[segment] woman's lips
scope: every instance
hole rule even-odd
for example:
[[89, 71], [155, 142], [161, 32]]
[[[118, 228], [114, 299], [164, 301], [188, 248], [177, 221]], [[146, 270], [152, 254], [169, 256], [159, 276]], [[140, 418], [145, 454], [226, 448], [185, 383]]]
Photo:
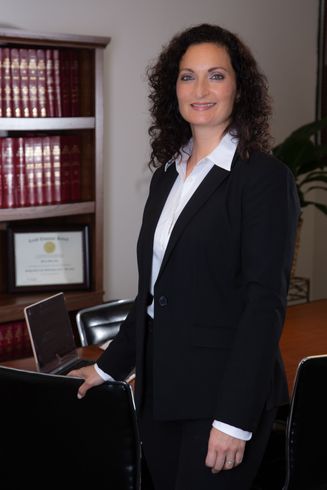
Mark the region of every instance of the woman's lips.
[[191, 105], [193, 109], [198, 110], [206, 110], [211, 108], [216, 104], [214, 103], [192, 103]]

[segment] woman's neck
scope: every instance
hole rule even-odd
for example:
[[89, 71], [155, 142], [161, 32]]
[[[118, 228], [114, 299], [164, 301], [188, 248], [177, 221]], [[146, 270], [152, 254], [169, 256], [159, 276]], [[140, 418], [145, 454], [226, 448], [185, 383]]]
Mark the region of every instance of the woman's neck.
[[223, 136], [223, 133], [217, 135], [217, 131], [211, 133], [207, 131], [192, 131], [193, 145], [192, 149], [192, 153], [189, 159], [187, 164], [186, 177], [190, 174], [197, 163], [213, 151], [217, 146], [220, 142]]

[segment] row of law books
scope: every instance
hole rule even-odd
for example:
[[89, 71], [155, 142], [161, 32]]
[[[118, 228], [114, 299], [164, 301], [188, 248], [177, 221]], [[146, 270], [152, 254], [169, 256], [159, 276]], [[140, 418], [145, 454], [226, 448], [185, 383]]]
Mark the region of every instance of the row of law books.
[[0, 138], [0, 208], [8, 208], [47, 205], [61, 203], [75, 202], [81, 200], [81, 144], [80, 135], [71, 134], [69, 135], [35, 135], [20, 137], [10, 137]]
[[32, 356], [32, 349], [29, 336], [27, 327], [26, 322], [22, 320], [22, 321], [9, 322], [0, 324], [0, 362], [8, 360], [22, 358]]
[[80, 108], [79, 60], [77, 50], [65, 48], [58, 49], [52, 48], [36, 48], [38, 49], [0, 47], [0, 117], [62, 117], [79, 116]]

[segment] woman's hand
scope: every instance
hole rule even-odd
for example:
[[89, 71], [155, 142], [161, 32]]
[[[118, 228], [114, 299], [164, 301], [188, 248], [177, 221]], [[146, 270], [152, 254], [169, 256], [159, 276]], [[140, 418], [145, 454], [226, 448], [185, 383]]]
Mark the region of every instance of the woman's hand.
[[210, 434], [208, 445], [208, 450], [205, 464], [212, 469], [212, 473], [217, 473], [223, 470], [229, 470], [237, 466], [242, 462], [246, 441], [233, 437], [215, 428], [212, 428]]
[[97, 372], [94, 367], [94, 365], [90, 365], [77, 370], [73, 370], [68, 373], [68, 376], [79, 377], [84, 379], [84, 382], [79, 388], [77, 396], [79, 399], [83, 398], [89, 389], [100, 384], [104, 383], [104, 381]]

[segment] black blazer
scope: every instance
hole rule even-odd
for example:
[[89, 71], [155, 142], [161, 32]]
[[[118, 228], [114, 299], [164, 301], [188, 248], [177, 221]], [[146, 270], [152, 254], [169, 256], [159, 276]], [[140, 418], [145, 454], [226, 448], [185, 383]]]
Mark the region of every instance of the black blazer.
[[[178, 218], [170, 238], [154, 290], [154, 306], [155, 314], [153, 340], [154, 411], [156, 418], [165, 420], [211, 417], [245, 430], [254, 431], [264, 407], [269, 409], [288, 400], [286, 380], [278, 346], [284, 320], [287, 292], [299, 211], [298, 197], [292, 174], [285, 165], [271, 156], [255, 152], [247, 162], [235, 155], [230, 172], [214, 165], [193, 195]], [[144, 340], [152, 261], [153, 237], [163, 206], [177, 176], [175, 165], [171, 165], [166, 171], [162, 166], [153, 175], [137, 247], [139, 278], [138, 294], [132, 311], [122, 326], [119, 334], [98, 361], [98, 366], [117, 379], [123, 379], [136, 364], [136, 406], [140, 406], [142, 395]]]

